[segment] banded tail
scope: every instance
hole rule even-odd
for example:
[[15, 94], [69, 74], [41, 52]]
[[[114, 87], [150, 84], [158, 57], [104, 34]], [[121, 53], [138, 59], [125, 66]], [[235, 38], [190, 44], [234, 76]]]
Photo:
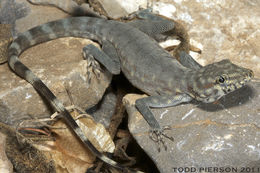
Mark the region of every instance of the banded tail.
[[[85, 145], [87, 147], [101, 160], [110, 165], [116, 168], [123, 170], [130, 170], [125, 167], [114, 161], [98, 151], [91, 142], [87, 139], [82, 131], [78, 125], [64, 106], [41, 80], [27, 67], [20, 61], [18, 57], [22, 52], [28, 48], [43, 42], [63, 37], [69, 37], [67, 36], [78, 37], [83, 37], [91, 39], [96, 39], [97, 37], [89, 30], [98, 28], [88, 25], [95, 24], [96, 21], [102, 22], [103, 19], [82, 17], [78, 17], [76, 18], [71, 18], [59, 20], [41, 25], [31, 29], [21, 34], [15, 39], [13, 41], [8, 50], [8, 62], [11, 69], [18, 75], [27, 81], [43, 96], [47, 99], [56, 110], [58, 112], [63, 116], [66, 122]], [[130, 171], [133, 172], [141, 172], [139, 171]]]

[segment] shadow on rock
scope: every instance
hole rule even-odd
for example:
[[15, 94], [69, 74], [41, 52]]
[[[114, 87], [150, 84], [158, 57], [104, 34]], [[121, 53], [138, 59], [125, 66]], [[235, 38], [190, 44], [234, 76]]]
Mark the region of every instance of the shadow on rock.
[[212, 103], [201, 103], [195, 102], [195, 104], [199, 104], [197, 107], [206, 111], [213, 112], [218, 111], [229, 108], [239, 106], [245, 104], [251, 100], [252, 98], [256, 97], [256, 87], [255, 87], [252, 85], [247, 85], [221, 98], [216, 104]]

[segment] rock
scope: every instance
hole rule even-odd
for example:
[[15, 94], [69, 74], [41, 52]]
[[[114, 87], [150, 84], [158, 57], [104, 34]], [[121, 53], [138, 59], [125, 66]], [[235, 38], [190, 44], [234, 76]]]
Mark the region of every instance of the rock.
[[[84, 109], [92, 106], [98, 103], [98, 102], [102, 97], [111, 80], [111, 76], [108, 71], [103, 71], [98, 81], [94, 77], [90, 85], [87, 83], [87, 71], [86, 67], [87, 61], [82, 58], [82, 48], [91, 42], [85, 39], [67, 38], [62, 38], [35, 46], [25, 51], [20, 57], [21, 61], [26, 65], [40, 78], [44, 81], [44, 82], [65, 105], [70, 107], [71, 103], [66, 88], [71, 95], [73, 104], [78, 106]], [[5, 64], [0, 67], [1, 78], [0, 87], [0, 118], [2, 122], [13, 125], [25, 119], [49, 117], [51, 113], [49, 105], [39, 95], [29, 83], [15, 75], [7, 66], [9, 65]]]
[[[94, 166], [94, 161], [96, 160], [96, 156], [92, 153], [90, 149], [86, 148], [74, 133], [65, 123], [64, 121], [56, 121], [52, 126], [51, 131], [50, 129], [51, 134], [55, 134], [55, 140], [45, 140], [41, 139], [41, 135], [35, 136], [34, 141], [34, 146], [41, 151], [47, 155], [51, 155], [51, 160], [55, 163], [56, 172], [64, 172], [65, 169], [69, 173], [75, 173], [73, 172], [81, 173], [85, 173], [87, 169], [88, 169]], [[105, 153], [111, 153], [115, 150], [115, 146], [113, 141], [109, 133], [101, 123], [96, 123], [89, 115], [85, 114], [84, 115], [75, 110], [70, 113], [74, 119], [77, 119], [76, 122], [82, 130], [84, 134], [97, 149], [99, 151]]]
[[15, 25], [15, 29], [16, 33], [24, 32], [25, 31], [33, 27], [52, 21], [64, 18], [69, 17], [69, 15], [58, 9], [54, 7], [48, 6], [42, 6], [30, 4], [27, 0], [21, 0], [27, 10], [27, 13], [25, 17], [20, 18], [16, 20]]
[[152, 111], [159, 122], [161, 126], [170, 125], [172, 129], [165, 132], [170, 136], [174, 137], [174, 143], [167, 139], [165, 141], [168, 148], [166, 152], [161, 145], [161, 152], [159, 153], [157, 149], [157, 144], [152, 141], [149, 137], [149, 128], [147, 123], [136, 109], [134, 105], [135, 100], [145, 96], [130, 94], [124, 97], [123, 101], [126, 106], [126, 109], [129, 115], [129, 122], [128, 126], [130, 131], [138, 143], [152, 159], [157, 166], [160, 172], [167, 173], [177, 172], [176, 168], [192, 167], [196, 167], [198, 173], [199, 168], [216, 167], [224, 167], [242, 169], [241, 167], [249, 166], [256, 169], [259, 168], [260, 162], [260, 132], [260, 121], [259, 116], [260, 104], [259, 106], [260, 98], [259, 92], [260, 90], [260, 83], [252, 83], [232, 93], [221, 99], [219, 104], [184, 104], [174, 107], [158, 109], [152, 109]]
[[[23, 17], [27, 15], [28, 10], [23, 2], [27, 1], [25, 0], [20, 0], [20, 2], [16, 2], [15, 0], [1, 0], [0, 3], [0, 23], [3, 24], [10, 24], [14, 26], [16, 20]], [[14, 34], [15, 32], [15, 30], [13, 26], [12, 30]]]
[[5, 152], [6, 138], [7, 136], [0, 131], [0, 172], [9, 173], [13, 173], [13, 168], [12, 164], [8, 158], [7, 157]]
[[102, 6], [104, 10], [105, 10], [109, 17], [110, 17], [114, 19], [119, 18], [125, 16], [126, 16], [131, 13], [138, 10], [140, 6], [141, 7], [146, 8], [147, 2], [147, 0], [97, 0]]
[[59, 19], [68, 17], [69, 15], [56, 8], [47, 6], [39, 6], [31, 4], [26, 0], [21, 0], [17, 1], [13, 0], [1, 0], [0, 9], [0, 22], [3, 23], [8, 24], [12, 24], [12, 32], [13, 36], [17, 36], [18, 33], [23, 32], [31, 28], [42, 24], [51, 21]]

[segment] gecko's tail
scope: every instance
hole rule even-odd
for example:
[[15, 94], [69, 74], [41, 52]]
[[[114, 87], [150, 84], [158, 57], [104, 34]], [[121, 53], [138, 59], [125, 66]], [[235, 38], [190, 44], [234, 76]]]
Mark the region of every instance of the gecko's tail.
[[55, 7], [73, 16], [86, 16], [91, 17], [108, 18], [105, 16], [100, 14], [90, 7], [90, 5], [86, 3], [81, 3], [83, 4], [79, 5], [74, 1], [70, 0], [28, 0], [29, 3], [36, 5], [51, 6]]
[[[58, 27], [65, 24], [69, 20], [63, 19], [65, 20], [49, 23], [47, 26], [46, 24], [32, 29], [18, 36], [9, 47], [8, 52], [9, 56], [8, 57], [8, 62], [11, 69], [18, 75], [33, 85], [33, 86], [41, 95], [47, 99], [56, 110], [58, 112], [63, 116], [66, 122], [70, 127], [73, 131], [80, 139], [84, 144], [87, 147], [101, 160], [110, 165], [121, 170], [130, 171], [125, 167], [113, 160], [109, 158], [97, 150], [93, 144], [87, 139], [82, 131], [78, 125], [67, 110], [66, 110], [64, 106], [41, 80], [27, 67], [19, 60], [18, 56], [26, 49], [37, 44], [57, 38], [66, 36], [66, 32], [60, 28], [62, 32], [53, 32], [54, 26]], [[139, 171], [130, 170], [131, 172], [137, 172], [142, 173]]]

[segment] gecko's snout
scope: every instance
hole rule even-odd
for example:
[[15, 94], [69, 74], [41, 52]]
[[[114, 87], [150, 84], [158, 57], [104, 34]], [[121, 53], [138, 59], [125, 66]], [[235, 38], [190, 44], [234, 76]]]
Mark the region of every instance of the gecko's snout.
[[244, 73], [244, 80], [239, 82], [244, 85], [245, 84], [251, 80], [254, 76], [254, 74], [252, 70], [248, 69], [247, 68], [247, 72]]

